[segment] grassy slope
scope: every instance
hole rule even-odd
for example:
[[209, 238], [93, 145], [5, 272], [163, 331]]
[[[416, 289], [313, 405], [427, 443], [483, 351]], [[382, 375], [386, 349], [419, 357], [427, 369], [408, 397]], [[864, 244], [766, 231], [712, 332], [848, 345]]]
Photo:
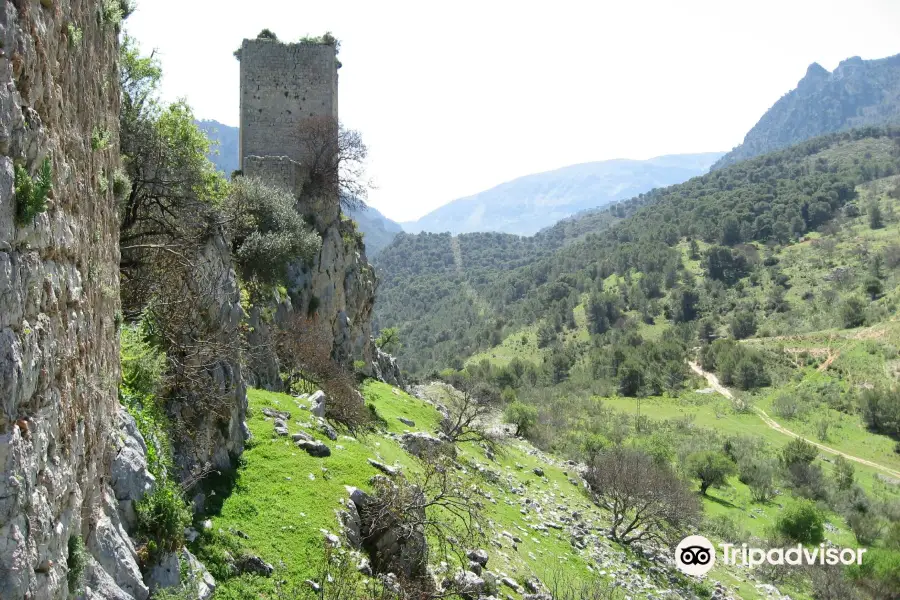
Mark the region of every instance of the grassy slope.
[[[331, 446], [332, 456], [325, 458], [312, 458], [283, 438], [274, 437], [272, 421], [263, 415], [260, 409], [267, 406], [292, 412], [291, 431], [315, 431], [302, 426], [309, 414], [298, 408], [291, 396], [250, 389], [250, 416], [248, 424], [256, 441], [245, 453], [245, 465], [240, 469], [236, 489], [224, 502], [220, 514], [212, 517], [213, 530], [276, 566], [277, 576], [269, 580], [248, 576], [228, 580], [221, 584], [216, 598], [240, 598], [249, 595], [273, 593], [273, 580], [280, 578], [296, 584], [314, 576], [323, 550], [323, 530], [338, 532], [336, 511], [347, 496], [345, 484], [365, 489], [370, 478], [379, 472], [366, 463], [369, 457], [410, 469], [415, 463], [395, 441], [382, 435], [371, 435], [358, 441], [343, 435], [334, 443], [319, 435], [314, 435]], [[566, 576], [584, 578], [588, 573], [585, 561], [571, 554], [568, 536], [554, 530], [550, 533], [533, 532], [521, 512], [518, 498], [508, 499], [509, 482], [518, 487], [527, 486], [530, 495], [549, 495], [567, 498], [565, 503], [573, 509], [593, 510], [585, 495], [569, 482], [561, 469], [527, 453], [531, 448], [516, 441], [489, 467], [501, 474], [501, 485], [485, 485], [498, 502], [488, 506], [487, 513], [496, 531], [507, 530], [523, 538], [518, 551], [489, 546], [492, 569], [522, 580], [528, 575], [547, 576], [547, 560], [560, 564]], [[363, 390], [368, 401], [374, 403], [393, 434], [409, 430], [434, 431], [439, 416], [436, 410], [426, 403], [379, 383], [369, 383]], [[488, 463], [480, 448], [468, 445], [462, 448], [462, 458]], [[397, 419], [401, 416], [414, 420], [417, 426], [409, 429]], [[228, 533], [231, 528], [249, 535], [249, 540], [242, 540]], [[546, 480], [536, 477], [531, 471], [537, 465], [545, 470]], [[524, 525], [533, 535], [526, 535], [518, 528]]]
[[[292, 412], [291, 431], [314, 431], [305, 425], [308, 414], [289, 396], [250, 389], [250, 417], [247, 421], [256, 440], [246, 452], [233, 493], [224, 499], [220, 513], [211, 517], [213, 527], [193, 547], [215, 567], [215, 560], [208, 560], [228, 546], [233, 554], [246, 549], [276, 566], [276, 575], [267, 579], [246, 575], [225, 580], [220, 576], [216, 599], [275, 598], [275, 580], [301, 587], [304, 579], [315, 578], [323, 548], [323, 531], [339, 532], [336, 511], [347, 496], [345, 484], [366, 488], [368, 479], [378, 472], [365, 462], [368, 457], [414, 469], [414, 461], [391, 439], [382, 433], [357, 440], [342, 435], [335, 443], [315, 434], [333, 449], [330, 458], [313, 458], [273, 434], [273, 422], [262, 415], [261, 408], [267, 406]], [[470, 444], [461, 445], [460, 462], [471, 468], [481, 466], [495, 472], [497, 483], [480, 483], [493, 500], [485, 508], [490, 527], [489, 538], [502, 540], [502, 549], [486, 540], [490, 570], [520, 581], [533, 574], [546, 582], [558, 577], [570, 581], [585, 581], [602, 572], [601, 580], [609, 582], [647, 574], [632, 567], [637, 558], [599, 536], [586, 551], [578, 551], [571, 545], [568, 531], [549, 528], [544, 531], [533, 527], [579, 510], [592, 530], [604, 526], [608, 515], [591, 503], [581, 486], [570, 482], [570, 467], [539, 452], [525, 442], [513, 440], [493, 463], [486, 458], [481, 448]], [[431, 405], [381, 383], [367, 383], [363, 389], [366, 399], [377, 407], [391, 434], [409, 430], [434, 431], [439, 415]], [[727, 490], [714, 490], [706, 504], [707, 513], [743, 514], [750, 509], [747, 489], [735, 480]], [[758, 591], [743, 573], [717, 567], [712, 577], [736, 589], [747, 599], [758, 597]], [[763, 514], [756, 520], [746, 520], [755, 534], [772, 521], [778, 505], [751, 508]], [[505, 531], [521, 538], [517, 551], [499, 534]], [[541, 504], [543, 512], [523, 511], [526, 498]], [[843, 527], [831, 538], [848, 544], [851, 537]], [[666, 582], [645, 579], [649, 592], [654, 586], [666, 587]], [[411, 429], [397, 419], [401, 416], [416, 421]], [[230, 530], [241, 530], [249, 539], [238, 538]], [[546, 475], [538, 478], [532, 471], [539, 466]], [[501, 593], [520, 598], [507, 587]], [[791, 589], [795, 598], [805, 597]]]

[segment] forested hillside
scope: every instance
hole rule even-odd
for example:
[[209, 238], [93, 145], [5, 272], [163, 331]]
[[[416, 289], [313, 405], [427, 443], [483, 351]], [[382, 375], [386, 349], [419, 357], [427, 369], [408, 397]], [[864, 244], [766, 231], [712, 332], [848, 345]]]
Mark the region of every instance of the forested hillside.
[[594, 333], [602, 333], [629, 311], [635, 320], [651, 323], [692, 322], [705, 317], [721, 319], [736, 307], [720, 304], [740, 280], [751, 275], [763, 281], [774, 266], [763, 264], [771, 250], [832, 226], [833, 221], [867, 209], [857, 202], [856, 185], [900, 172], [896, 129], [867, 129], [826, 136], [623, 202], [606, 211], [582, 216], [598, 230], [583, 236], [578, 218], [529, 239], [510, 236], [404, 236], [384, 252], [378, 263], [381, 285], [377, 310], [379, 327], [399, 327], [405, 368], [420, 373], [442, 368], [496, 343], [524, 327], [532, 327], [541, 347], [554, 347], [557, 340], [573, 327], [582, 309], [587, 311]]
[[716, 162], [711, 169], [719, 169], [737, 162], [783, 148], [817, 136], [858, 127], [900, 123], [900, 55], [876, 60], [862, 60], [859, 56], [843, 60], [831, 74], [816, 62], [811, 65], [795, 89], [786, 94], [773, 105], [747, 134], [743, 142]]

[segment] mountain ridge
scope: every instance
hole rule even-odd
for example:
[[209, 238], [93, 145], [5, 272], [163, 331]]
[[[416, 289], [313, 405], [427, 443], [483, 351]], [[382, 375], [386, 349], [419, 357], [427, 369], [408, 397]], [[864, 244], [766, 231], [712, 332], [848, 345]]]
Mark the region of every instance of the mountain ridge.
[[619, 159], [581, 163], [538, 173], [528, 174], [502, 183], [481, 192], [454, 200], [434, 210], [417, 220], [400, 223], [407, 233], [429, 232], [436, 233], [448, 231], [454, 234], [490, 231], [520, 235], [532, 235], [580, 212], [593, 209], [601, 209], [616, 201], [629, 198], [657, 187], [665, 187], [704, 173], [715, 160], [724, 154], [720, 152], [675, 155], [665, 155], [645, 160]]
[[900, 123], [900, 54], [883, 58], [864, 60], [859, 55], [845, 59], [831, 72], [815, 62], [809, 65], [805, 74], [794, 89], [785, 94], [773, 104], [746, 135], [743, 141], [714, 164], [711, 170], [717, 170], [740, 161], [781, 149], [817, 136], [863, 126], [876, 126]]

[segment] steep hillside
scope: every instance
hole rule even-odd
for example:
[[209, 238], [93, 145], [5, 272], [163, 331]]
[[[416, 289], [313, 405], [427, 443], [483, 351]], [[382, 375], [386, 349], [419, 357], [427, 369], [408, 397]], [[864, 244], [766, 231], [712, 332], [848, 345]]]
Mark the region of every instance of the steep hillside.
[[[404, 346], [400, 353], [408, 370], [423, 373], [457, 363], [461, 358], [497, 344], [527, 326], [541, 337], [541, 348], [553, 348], [555, 339], [586, 319], [591, 293], [600, 294], [613, 283], [624, 312], [613, 307], [608, 317], [613, 323], [624, 314], [661, 326], [679, 319], [677, 307], [687, 293], [692, 308], [684, 321], [719, 315], [719, 309], [703, 299], [721, 286], [731, 287], [762, 260], [767, 248], [792, 242], [839, 219], [848, 203], [858, 212], [867, 209], [856, 202], [856, 184], [900, 171], [895, 131], [866, 130], [827, 136], [619, 203], [610, 209], [560, 224], [552, 243], [547, 243], [546, 232], [532, 238], [511, 238], [504, 243], [484, 243], [471, 254], [500, 255], [508, 248], [531, 248], [531, 252], [517, 251], [522, 262], [466, 261], [467, 236], [459, 236], [460, 268], [456, 270], [449, 236], [402, 240], [386, 250], [378, 263], [383, 283], [376, 312], [378, 327], [399, 327]], [[416, 267], [423, 257], [439, 265], [440, 271]], [[580, 220], [598, 227], [594, 233], [584, 233]], [[594, 327], [601, 334], [608, 325]], [[572, 242], [566, 232], [576, 235]], [[707, 278], [697, 280], [707, 270]]]
[[722, 153], [664, 156], [642, 161], [621, 159], [573, 165], [552, 171], [524, 176], [472, 196], [455, 200], [435, 210], [414, 222], [402, 223], [407, 232], [450, 232], [454, 234], [488, 231], [524, 235], [531, 235], [583, 210], [602, 208], [618, 200], [625, 199], [652, 189], [678, 183], [705, 172]]
[[[239, 128], [230, 126], [211, 120], [202, 120], [197, 122], [198, 126], [213, 143], [213, 147], [209, 154], [209, 158], [218, 170], [229, 176], [235, 171], [239, 169]], [[359, 231], [363, 233], [367, 253], [369, 257], [373, 257], [392, 241], [395, 236], [403, 230], [400, 224], [386, 217], [372, 206], [365, 209], [356, 209], [349, 211], [350, 217], [356, 221]]]
[[[897, 242], [900, 198], [900, 129], [866, 129], [824, 136], [772, 154], [750, 160], [616, 206], [617, 220], [606, 230], [569, 243], [526, 266], [490, 272], [475, 260], [480, 279], [453, 303], [447, 295], [434, 315], [427, 305], [416, 330], [402, 322], [400, 339], [412, 365], [424, 365], [449, 382], [466, 378], [505, 406], [504, 419], [525, 431], [528, 439], [543, 451], [588, 464], [623, 446], [637, 448], [699, 483], [704, 509], [703, 535], [761, 547], [787, 544], [786, 515], [817, 513], [833, 544], [868, 548], [863, 567], [831, 571], [751, 569], [762, 585], [790, 586], [791, 598], [890, 600], [900, 586], [900, 396], [897, 392], [900, 290], [900, 246]], [[462, 360], [452, 352], [487, 343], [494, 345]], [[753, 597], [753, 591], [741, 586], [740, 597]], [[474, 322], [455, 317], [466, 312]]]
[[811, 64], [796, 88], [777, 101], [748, 133], [742, 143], [717, 161], [711, 169], [716, 170], [748, 158], [765, 154], [820, 135], [858, 127], [900, 122], [900, 55], [876, 60], [863, 60], [859, 57], [847, 58], [831, 73], [816, 63]]
[[[416, 398], [384, 384], [369, 382], [363, 388], [368, 403], [385, 422], [377, 433], [356, 437], [344, 435], [331, 440], [315, 423], [316, 418], [307, 411], [307, 398], [251, 390], [251, 430], [255, 440], [239, 473], [234, 492], [223, 499], [191, 547], [208, 564], [219, 582], [216, 598], [274, 597], [380, 598], [365, 549], [357, 548], [354, 528], [344, 512], [355, 488], [371, 493], [376, 476], [385, 477], [372, 460], [397, 471], [388, 477], [418, 477], [426, 466], [407, 451], [410, 436], [429, 436], [439, 428], [439, 405], [447, 402], [445, 387], [434, 384], [416, 388]], [[675, 572], [669, 552], [651, 543], [626, 546], [609, 539], [611, 512], [593, 500], [583, 477], [585, 466], [551, 456], [504, 432], [496, 453], [470, 442], [456, 445], [459, 470], [482, 500], [486, 528], [478, 537], [481, 567], [460, 553], [433, 546], [427, 558], [436, 581], [459, 581], [459, 567], [472, 568], [466, 581], [484, 594], [514, 599], [542, 597], [528, 594], [552, 592], [552, 598], [596, 598], [620, 600], [627, 598], [768, 598], [781, 596], [762, 574], [721, 565], [702, 581], [690, 580]], [[713, 491], [704, 505], [709, 517], [704, 532], [713, 539], [729, 540], [734, 533], [720, 524], [744, 519], [754, 535], [760, 535], [777, 520], [778, 507], [787, 501], [781, 498], [767, 505], [737, 504], [737, 497], [746, 497], [748, 487], [735, 479], [727, 488]], [[273, 411], [289, 412], [286, 428], [292, 435], [307, 435], [331, 448], [330, 456], [312, 457], [274, 430]], [[839, 516], [830, 513], [827, 540], [843, 546], [852, 541]], [[231, 565], [250, 556], [269, 566], [259, 574], [236, 574]], [[809, 590], [788, 581], [778, 585], [795, 599], [809, 598]], [[644, 435], [634, 432], [636, 442]]]

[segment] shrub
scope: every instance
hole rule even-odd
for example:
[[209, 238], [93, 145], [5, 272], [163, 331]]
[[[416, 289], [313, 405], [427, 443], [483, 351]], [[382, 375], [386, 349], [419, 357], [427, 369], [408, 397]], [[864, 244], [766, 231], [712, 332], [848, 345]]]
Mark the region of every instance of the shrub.
[[900, 552], [891, 550], [871, 548], [863, 557], [862, 564], [849, 566], [847, 572], [850, 579], [855, 582], [857, 586], [865, 590], [874, 598], [895, 599], [900, 588]]
[[777, 395], [772, 404], [773, 410], [777, 416], [787, 419], [793, 419], [799, 416], [804, 408], [801, 402], [797, 396], [787, 392], [783, 391]]
[[633, 449], [617, 448], [603, 453], [590, 465], [585, 478], [591, 490], [612, 511], [613, 521], [611, 535], [614, 540], [626, 545], [636, 541], [653, 539], [667, 543], [679, 538], [686, 529], [695, 526], [700, 514], [700, 504], [697, 498], [670, 468], [658, 464], [647, 454]]
[[776, 525], [777, 531], [792, 540], [803, 544], [812, 545], [818, 544], [824, 540], [824, 517], [812, 501], [806, 500], [799, 500], [786, 507], [778, 518]]
[[277, 35], [268, 28], [265, 28], [258, 34], [257, 39], [262, 40], [278, 41]]
[[284, 280], [289, 263], [297, 260], [310, 261], [321, 245], [321, 239], [305, 222], [295, 208], [296, 201], [293, 195], [285, 189], [270, 185], [255, 177], [241, 177], [234, 182], [230, 193], [223, 203], [222, 209], [226, 217], [237, 269], [243, 281], [260, 284], [277, 285]]
[[894, 436], [900, 435], [900, 388], [877, 387], [877, 388], [863, 390], [859, 398], [859, 409], [866, 426], [871, 430], [876, 432]]
[[782, 448], [781, 460], [784, 465], [789, 467], [795, 464], [802, 464], [809, 465], [818, 455], [818, 451], [816, 447], [801, 438], [795, 438]]
[[52, 188], [52, 164], [49, 156], [43, 162], [37, 176], [33, 178], [23, 166], [17, 165], [15, 169], [16, 222], [21, 226], [31, 223], [37, 215], [45, 211], [47, 207], [47, 198]]
[[842, 456], [838, 456], [835, 462], [834, 476], [837, 489], [841, 491], [845, 491], [851, 489], [854, 483], [854, 468], [851, 462], [846, 459]]
[[116, 27], [120, 26], [122, 20], [126, 19], [132, 14], [135, 9], [135, 4], [134, 0], [104, 0], [100, 8], [99, 19], [101, 24], [110, 25]]
[[747, 311], [743, 311], [735, 314], [732, 318], [730, 324], [732, 335], [735, 339], [742, 339], [750, 337], [756, 332], [757, 327], [756, 316], [751, 312]]
[[111, 134], [109, 130], [104, 128], [94, 127], [91, 137], [91, 146], [92, 150], [97, 151], [104, 150], [109, 147], [111, 139]]
[[351, 431], [364, 431], [372, 428], [371, 412], [366, 408], [364, 400], [356, 389], [355, 380], [345, 367], [331, 356], [332, 338], [329, 324], [294, 313], [276, 333], [276, 352], [281, 362], [290, 372], [286, 387], [290, 390], [296, 378], [311, 381], [318, 385], [327, 395], [325, 417]]
[[854, 512], [846, 519], [857, 541], [860, 545], [869, 546], [873, 545], [881, 536], [884, 530], [883, 522], [877, 515], [870, 512]]
[[862, 299], [855, 296], [851, 296], [844, 300], [840, 306], [840, 317], [844, 328], [853, 328], [862, 326], [865, 321], [865, 312], [866, 304]]
[[67, 577], [68, 587], [70, 594], [75, 594], [80, 587], [87, 562], [87, 555], [84, 542], [82, 537], [73, 535], [69, 537], [68, 542], [67, 571]]
[[384, 328], [374, 343], [386, 353], [396, 353], [402, 347], [399, 338], [399, 332], [397, 328]]
[[147, 541], [149, 554], [154, 557], [160, 554], [177, 550], [184, 544], [184, 529], [191, 523], [191, 513], [182, 495], [180, 488], [171, 480], [158, 485], [152, 494], [146, 496], [135, 505], [137, 517], [139, 536]]
[[686, 466], [687, 473], [692, 477], [700, 480], [700, 492], [705, 495], [709, 487], [723, 485], [729, 476], [737, 472], [736, 466], [732, 460], [722, 452], [716, 451], [702, 451], [689, 455]]
[[740, 481], [746, 484], [750, 489], [752, 499], [756, 502], [765, 502], [771, 499], [775, 494], [775, 488], [774, 484], [775, 474], [775, 467], [770, 459], [749, 457], [742, 459], [738, 464], [739, 476]]
[[537, 408], [527, 405], [521, 402], [515, 401], [507, 407], [504, 413], [504, 418], [505, 422], [516, 426], [515, 436], [527, 435], [528, 430], [532, 428], [537, 422]]

